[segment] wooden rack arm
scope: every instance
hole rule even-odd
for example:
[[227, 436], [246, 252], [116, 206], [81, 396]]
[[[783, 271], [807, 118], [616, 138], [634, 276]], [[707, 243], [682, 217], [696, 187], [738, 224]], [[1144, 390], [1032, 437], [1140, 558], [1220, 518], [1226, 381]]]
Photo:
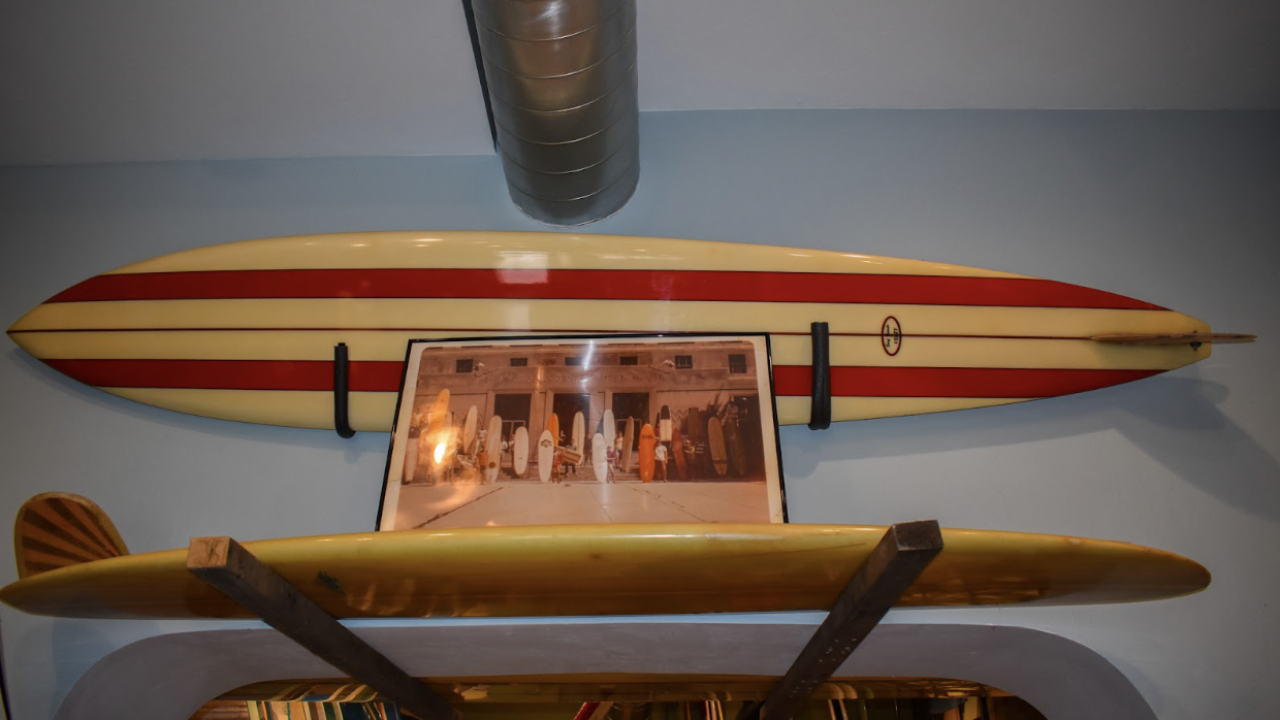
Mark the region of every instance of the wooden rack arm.
[[773, 688], [763, 703], [748, 704], [738, 715], [738, 720], [790, 720], [821, 684], [825, 682], [863, 641], [889, 610], [944, 547], [941, 532], [937, 521], [930, 520], [893, 524], [836, 601], [828, 616], [784, 676]]
[[204, 537], [191, 539], [186, 566], [192, 573], [225, 594], [315, 655], [397, 703], [403, 710], [426, 720], [458, 720], [460, 716], [457, 711], [420, 681], [410, 676], [332, 617], [281, 576], [230, 537]]

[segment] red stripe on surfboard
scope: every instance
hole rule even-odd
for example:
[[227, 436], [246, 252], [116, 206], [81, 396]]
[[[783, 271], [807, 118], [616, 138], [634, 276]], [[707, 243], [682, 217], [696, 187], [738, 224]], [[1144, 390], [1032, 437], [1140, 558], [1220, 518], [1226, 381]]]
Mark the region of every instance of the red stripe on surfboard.
[[[1149, 377], [1163, 371], [1155, 370], [978, 368], [888, 367], [859, 367], [841, 366], [831, 368], [831, 392], [836, 397], [933, 397], [1022, 398], [1050, 397], [1081, 392]], [[811, 394], [812, 368], [808, 366], [777, 366], [773, 368], [775, 393], [780, 396], [807, 396]]]
[[[50, 359], [43, 361], [56, 370], [87, 384], [99, 387], [187, 389], [333, 391], [334, 370], [333, 361], [190, 360], [86, 360]], [[398, 392], [405, 364], [401, 361], [361, 361], [348, 363], [348, 385], [350, 390], [361, 392]]]
[[[832, 394], [841, 397], [943, 397], [1022, 398], [1045, 397], [1080, 392], [1148, 377], [1160, 373], [1152, 370], [1113, 370], [893, 367], [840, 367], [832, 367]], [[333, 389], [333, 364], [329, 361], [187, 360], [45, 360], [51, 367], [86, 384], [101, 387], [132, 388], [328, 391]], [[360, 392], [398, 392], [404, 363], [392, 361], [354, 361], [349, 364], [350, 390]], [[812, 370], [807, 366], [778, 366], [772, 369], [777, 396], [809, 396]]]
[[99, 275], [52, 297], [48, 302], [211, 299], [326, 299], [331, 298], [648, 300], [691, 301], [847, 303], [1164, 310], [1158, 306], [1124, 296], [1060, 282], [1039, 279], [850, 274], [717, 271], [425, 269], [316, 269], [308, 270], [253, 270]]
[[[415, 333], [424, 338], [433, 334], [452, 333], [469, 333], [474, 338], [443, 336], [439, 337], [460, 340], [479, 338], [517, 338], [521, 336], [561, 335], [568, 336], [614, 335], [624, 339], [626, 334], [615, 329], [551, 328], [532, 328], [506, 329], [451, 327], [300, 327], [296, 326], [280, 327], [209, 326], [205, 327], [119, 327], [12, 329], [6, 332], [11, 336], [51, 334], [128, 333], [312, 333], [333, 332], [356, 333]], [[910, 333], [903, 336], [911, 338], [1023, 340], [1043, 340], [1096, 342], [1092, 336], [1050, 335], [949, 334], [933, 333]], [[882, 339], [881, 332], [830, 332], [830, 337], [867, 338]], [[760, 333], [772, 336], [811, 336], [811, 332], [771, 331]], [[682, 330], [676, 334], [708, 334]], [[638, 331], [634, 334], [649, 336], [655, 332]]]

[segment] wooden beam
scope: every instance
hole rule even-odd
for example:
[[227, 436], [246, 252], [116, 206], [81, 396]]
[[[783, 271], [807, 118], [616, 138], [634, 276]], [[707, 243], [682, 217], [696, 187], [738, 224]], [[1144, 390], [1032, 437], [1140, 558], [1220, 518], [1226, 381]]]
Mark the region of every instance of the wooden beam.
[[420, 681], [411, 677], [327, 613], [272, 569], [261, 562], [231, 537], [203, 537], [191, 539], [186, 567], [195, 575], [233, 599], [267, 623], [333, 666], [372, 688], [399, 705], [401, 709], [426, 720], [457, 720], [460, 716], [457, 711]]
[[820, 685], [828, 680], [944, 547], [938, 522], [930, 520], [893, 524], [837, 600], [827, 617], [788, 671], [762, 703], [748, 704], [738, 715], [739, 720], [758, 716], [761, 720], [790, 720]]

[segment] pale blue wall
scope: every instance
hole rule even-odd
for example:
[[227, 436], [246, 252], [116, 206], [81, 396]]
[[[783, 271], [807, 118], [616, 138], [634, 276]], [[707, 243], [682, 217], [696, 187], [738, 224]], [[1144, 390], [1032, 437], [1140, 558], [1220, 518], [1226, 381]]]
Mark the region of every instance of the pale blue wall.
[[[1195, 597], [1152, 604], [1079, 608], [896, 612], [896, 621], [997, 623], [1045, 629], [1095, 649], [1126, 673], [1163, 720], [1250, 717], [1272, 702], [1270, 683], [1280, 662], [1280, 580], [1274, 558], [1280, 547], [1280, 357], [1280, 115], [1231, 113], [776, 111], [647, 114], [642, 118], [643, 168], [638, 193], [625, 208], [590, 232], [701, 238], [825, 248], [956, 262], [1089, 285], [1169, 306], [1211, 322], [1217, 330], [1261, 333], [1255, 346], [1221, 348], [1207, 362], [1150, 380], [1079, 396], [1003, 408], [836, 426], [825, 432], [783, 429], [784, 464], [793, 521], [881, 523], [935, 516], [946, 526], [1042, 531], [1126, 540], [1187, 554], [1215, 573], [1212, 588]], [[164, 253], [233, 240], [298, 233], [393, 229], [542, 229], [509, 203], [496, 156], [0, 168], [0, 321], [6, 326], [49, 295], [103, 270]], [[348, 442], [320, 431], [276, 429], [194, 418], [129, 403], [65, 380], [11, 345], [0, 351], [0, 516], [9, 519], [27, 496], [53, 488], [86, 494], [104, 506], [136, 552], [184, 546], [190, 536], [230, 534], [241, 540], [372, 529], [388, 438], [365, 433]], [[51, 620], [0, 610], [7, 672], [17, 720], [47, 719], [83, 671], [106, 652], [151, 633], [224, 624]], [[0, 563], [0, 582], [16, 577], [8, 561]]]

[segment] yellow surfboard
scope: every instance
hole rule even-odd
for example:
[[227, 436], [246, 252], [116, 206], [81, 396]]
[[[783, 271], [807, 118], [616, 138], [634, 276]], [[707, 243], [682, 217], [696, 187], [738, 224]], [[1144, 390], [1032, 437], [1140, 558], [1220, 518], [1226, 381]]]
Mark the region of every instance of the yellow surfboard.
[[350, 354], [350, 426], [357, 430], [389, 430], [409, 339], [542, 334], [644, 332], [769, 332], [779, 421], [785, 425], [809, 422], [811, 371], [810, 323], [829, 323], [833, 420], [853, 420], [971, 408], [1067, 394], [1142, 378], [1206, 358], [1216, 337], [1205, 322], [1146, 302], [1064, 283], [940, 263], [771, 246], [620, 236], [508, 232], [383, 232], [283, 237], [226, 244], [162, 256], [91, 278], [47, 300], [16, 322], [8, 333], [24, 349], [70, 377], [118, 395], [165, 408], [231, 420], [316, 428], [333, 428], [334, 347], [345, 342]]
[[[335, 617], [504, 616], [614, 615], [828, 609], [885, 532], [884, 526], [753, 524], [602, 524], [397, 531], [245, 542], [245, 547]], [[0, 590], [0, 601], [32, 614], [96, 618], [248, 617], [239, 605], [192, 575], [186, 568], [187, 549], [130, 555], [106, 515], [89, 500], [65, 493], [49, 493], [30, 499], [19, 511], [15, 532], [20, 579]], [[1006, 604], [1078, 604], [1154, 600], [1196, 592], [1208, 586], [1210, 573], [1192, 560], [1170, 553], [1124, 543], [1048, 535], [972, 530], [943, 530], [945, 549], [901, 598], [902, 607]]]
[[553, 412], [548, 419], [546, 429], [550, 434], [552, 441], [555, 446], [559, 446], [561, 433], [560, 428], [560, 423], [558, 415]]

